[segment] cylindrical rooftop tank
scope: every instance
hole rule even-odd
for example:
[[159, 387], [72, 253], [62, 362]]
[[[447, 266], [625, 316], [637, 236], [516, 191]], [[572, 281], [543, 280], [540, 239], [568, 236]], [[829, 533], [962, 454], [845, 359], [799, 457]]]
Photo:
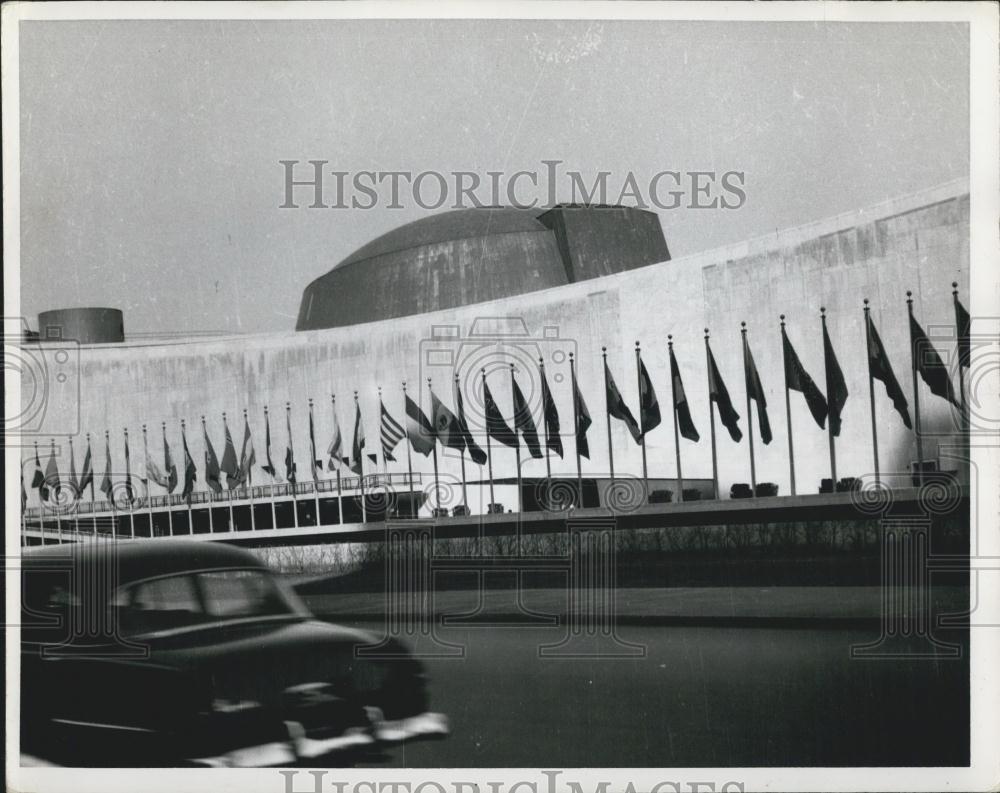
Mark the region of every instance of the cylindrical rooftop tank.
[[38, 320], [39, 342], [70, 340], [82, 344], [99, 344], [120, 343], [124, 341], [123, 313], [120, 309], [102, 307], [86, 307], [49, 310], [39, 313]]

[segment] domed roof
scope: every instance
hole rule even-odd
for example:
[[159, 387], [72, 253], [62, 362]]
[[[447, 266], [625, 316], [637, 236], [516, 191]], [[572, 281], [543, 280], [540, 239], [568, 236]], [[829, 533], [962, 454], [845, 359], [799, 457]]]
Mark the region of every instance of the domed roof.
[[543, 232], [549, 229], [537, 219], [546, 210], [503, 207], [483, 207], [448, 211], [416, 220], [391, 230], [363, 246], [335, 266], [339, 268], [361, 261], [389, 254], [444, 242], [516, 232]]

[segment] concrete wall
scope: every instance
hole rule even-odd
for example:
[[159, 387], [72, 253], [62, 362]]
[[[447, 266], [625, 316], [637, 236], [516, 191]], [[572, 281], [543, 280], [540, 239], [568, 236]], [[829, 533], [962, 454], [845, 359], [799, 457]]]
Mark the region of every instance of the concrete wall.
[[[151, 450], [160, 457], [159, 422], [166, 421], [176, 460], [179, 456], [179, 420], [185, 417], [193, 456], [203, 460], [200, 416], [205, 414], [217, 453], [222, 451], [221, 413], [226, 410], [238, 446], [242, 431], [241, 409], [248, 408], [260, 463], [264, 461], [263, 406], [270, 405], [274, 460], [284, 458], [284, 402], [291, 401], [294, 443], [303, 476], [308, 452], [307, 398], [316, 400], [316, 423], [321, 456], [331, 428], [330, 393], [337, 393], [341, 426], [349, 444], [353, 426], [353, 389], [358, 389], [370, 452], [377, 450], [379, 385], [391, 414], [402, 420], [401, 380], [406, 379], [427, 404], [426, 376], [446, 403], [452, 405], [452, 377], [459, 372], [472, 424], [481, 403], [480, 366], [490, 365], [490, 387], [502, 408], [511, 406], [509, 361], [520, 366], [519, 380], [533, 406], [540, 401], [534, 363], [542, 354], [562, 419], [566, 460], [552, 460], [555, 473], [575, 474], [567, 352], [575, 352], [580, 384], [594, 420], [590, 433], [591, 460], [583, 462], [584, 474], [603, 475], [608, 467], [600, 346], [607, 345], [609, 365], [627, 402], [638, 412], [634, 344], [638, 339], [660, 400], [665, 422], [647, 438], [650, 476], [671, 477], [675, 471], [666, 339], [671, 333], [701, 442], [681, 441], [684, 472], [689, 477], [710, 477], [711, 467], [703, 328], [710, 327], [715, 357], [746, 426], [739, 322], [748, 322], [749, 339], [767, 394], [774, 440], [767, 448], [757, 444], [758, 480], [778, 482], [782, 495], [789, 492], [785, 411], [778, 314], [787, 314], [788, 332], [807, 371], [824, 387], [819, 307], [826, 306], [830, 333], [850, 390], [837, 449], [839, 476], [862, 475], [873, 468], [862, 299], [871, 299], [873, 317], [912, 409], [905, 292], [913, 290], [915, 313], [930, 335], [953, 326], [951, 281], [959, 281], [960, 298], [969, 305], [969, 205], [966, 184], [949, 184], [928, 192], [742, 244], [613, 275], [497, 301], [348, 328], [163, 343], [84, 347], [80, 352], [80, 400], [52, 399], [44, 418], [43, 433], [70, 427], [99, 436], [111, 429], [113, 458], [121, 466], [122, 428], [129, 427], [134, 471], [142, 464], [140, 423], [151, 425]], [[828, 472], [827, 435], [813, 423], [801, 395], [791, 394], [799, 493], [815, 492]], [[916, 446], [876, 382], [881, 463], [884, 471], [904, 470]], [[953, 442], [949, 407], [920, 384], [924, 429], [944, 434], [925, 443], [925, 458]], [[721, 489], [750, 480], [747, 443], [734, 444], [720, 425], [718, 432]], [[611, 423], [616, 472], [637, 475], [641, 472], [640, 451], [619, 423]], [[494, 445], [494, 469], [497, 477], [513, 475], [514, 452]], [[458, 476], [458, 459], [442, 454], [441, 469], [444, 476]], [[525, 476], [545, 475], [544, 461], [526, 461]], [[938, 340], [937, 348], [946, 361], [954, 356], [954, 342]], [[94, 447], [99, 480], [103, 467], [103, 440]], [[430, 461], [414, 454], [414, 470], [431, 471]], [[400, 453], [390, 470], [406, 471], [405, 454]], [[84, 444], [76, 438], [77, 469], [81, 464]], [[467, 462], [470, 480], [480, 475], [477, 466]], [[61, 467], [66, 470], [66, 445], [60, 443]], [[469, 505], [477, 510], [481, 495], [472, 493]], [[512, 493], [500, 494], [511, 505]]]

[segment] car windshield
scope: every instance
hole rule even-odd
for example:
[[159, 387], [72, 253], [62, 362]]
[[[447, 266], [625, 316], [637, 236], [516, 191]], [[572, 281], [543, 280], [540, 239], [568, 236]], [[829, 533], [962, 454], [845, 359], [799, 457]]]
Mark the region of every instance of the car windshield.
[[122, 633], [128, 636], [206, 625], [235, 619], [256, 618], [293, 617], [301, 614], [269, 573], [258, 570], [226, 569], [165, 577], [137, 583], [121, 590], [116, 601]]

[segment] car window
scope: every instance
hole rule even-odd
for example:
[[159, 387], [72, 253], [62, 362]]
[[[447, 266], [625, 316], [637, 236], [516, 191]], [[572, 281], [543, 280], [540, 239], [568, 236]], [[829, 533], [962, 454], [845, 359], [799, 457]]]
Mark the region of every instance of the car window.
[[[203, 609], [192, 577], [185, 575], [161, 578], [139, 583], [130, 588], [131, 597], [127, 599], [127, 605], [119, 608], [119, 618], [123, 633], [133, 635], [189, 626], [204, 622], [206, 616]], [[124, 598], [116, 598], [120, 604]]]
[[255, 570], [225, 570], [199, 573], [197, 577], [207, 612], [214, 617], [228, 618], [281, 615], [292, 613], [292, 608], [269, 574]]

